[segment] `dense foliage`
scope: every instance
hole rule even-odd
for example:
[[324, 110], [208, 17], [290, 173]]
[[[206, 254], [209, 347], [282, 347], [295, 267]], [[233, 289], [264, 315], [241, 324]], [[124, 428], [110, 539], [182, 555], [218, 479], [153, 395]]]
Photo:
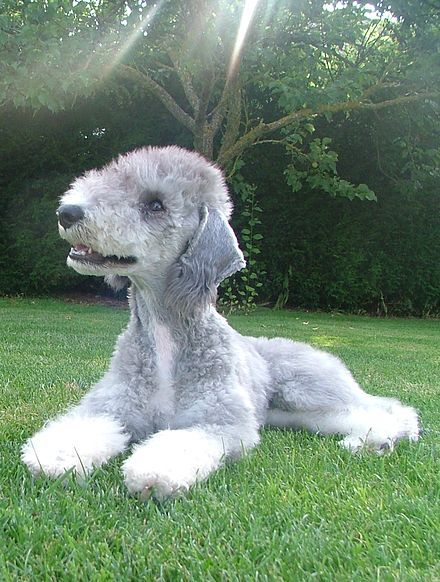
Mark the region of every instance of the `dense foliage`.
[[[221, 164], [227, 173], [236, 206], [235, 226], [248, 259], [248, 269], [222, 288], [223, 300], [235, 305], [252, 303], [256, 297], [281, 305], [375, 311], [381, 313], [431, 314], [438, 311], [440, 290], [439, 258], [439, 197], [440, 173], [438, 81], [439, 12], [433, 4], [398, 0], [367, 2], [256, 2], [192, 0], [188, 2], [71, 2], [48, 0], [44, 2], [3, 2], [0, 17], [0, 167], [0, 243], [1, 293], [44, 293], [79, 287], [97, 288], [97, 281], [78, 277], [64, 266], [65, 247], [57, 236], [54, 217], [57, 199], [74, 176], [88, 168], [104, 163], [119, 152], [147, 144], [176, 143], [197, 149]], [[241, 52], [236, 42], [243, 6], [250, 16]]]

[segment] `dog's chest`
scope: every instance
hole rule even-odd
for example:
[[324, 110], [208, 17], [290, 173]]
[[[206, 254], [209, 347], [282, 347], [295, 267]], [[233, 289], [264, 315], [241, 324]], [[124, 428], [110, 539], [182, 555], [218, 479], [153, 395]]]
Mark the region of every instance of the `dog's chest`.
[[152, 333], [154, 345], [155, 359], [155, 388], [150, 400], [151, 411], [157, 428], [164, 428], [169, 425], [175, 413], [175, 400], [174, 375], [176, 351], [176, 347], [171, 334], [169, 328], [161, 323], [155, 322], [152, 328]]

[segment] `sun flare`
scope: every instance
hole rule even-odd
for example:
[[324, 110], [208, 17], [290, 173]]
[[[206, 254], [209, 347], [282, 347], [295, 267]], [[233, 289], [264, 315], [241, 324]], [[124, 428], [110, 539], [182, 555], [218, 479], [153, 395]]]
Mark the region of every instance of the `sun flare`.
[[166, 0], [159, 0], [158, 2], [154, 3], [152, 7], [148, 10], [133, 32], [128, 37], [126, 41], [121, 46], [117, 52], [115, 57], [109, 66], [107, 72], [109, 72], [115, 68], [117, 64], [121, 62], [124, 57], [130, 50], [135, 43], [141, 36], [146, 34], [148, 28], [160, 10], [165, 1]]
[[229, 79], [235, 73], [244, 42], [258, 4], [260, 0], [245, 0], [245, 2], [236, 39], [230, 63], [228, 74]]

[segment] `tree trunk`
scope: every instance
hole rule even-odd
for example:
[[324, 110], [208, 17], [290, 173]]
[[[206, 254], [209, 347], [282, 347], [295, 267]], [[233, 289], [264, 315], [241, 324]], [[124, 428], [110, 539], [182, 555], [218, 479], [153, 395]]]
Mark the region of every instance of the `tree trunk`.
[[209, 160], [213, 160], [214, 151], [214, 136], [212, 131], [205, 122], [201, 127], [197, 127], [193, 133], [193, 141], [194, 149], [204, 156]]

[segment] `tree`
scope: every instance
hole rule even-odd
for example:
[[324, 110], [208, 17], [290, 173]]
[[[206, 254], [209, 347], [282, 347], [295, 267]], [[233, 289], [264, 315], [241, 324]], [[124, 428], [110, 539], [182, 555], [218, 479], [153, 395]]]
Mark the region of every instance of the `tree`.
[[[436, 43], [439, 39], [439, 12], [433, 3], [419, 3], [412, 0], [380, 0], [373, 5], [364, 1], [326, 2], [322, 0], [277, 1], [271, 0], [172, 0], [80, 1], [74, 4], [65, 0], [31, 2], [6, 0], [0, 20], [0, 85], [4, 102], [13, 101], [16, 106], [48, 107], [54, 111], [73, 104], [77, 95], [90, 94], [103, 84], [109, 85], [123, 79], [136, 90], [152, 93], [191, 134], [195, 149], [229, 169], [247, 149], [269, 138], [282, 143], [292, 155], [293, 164], [287, 174], [294, 188], [306, 177], [316, 188], [327, 184], [330, 191], [350, 196], [368, 197], [372, 194], [367, 187], [354, 190], [336, 178], [336, 156], [329, 152], [329, 142], [310, 140], [314, 118], [361, 110], [375, 111], [418, 101], [430, 102], [436, 108], [439, 96]], [[305, 168], [297, 174], [292, 168], [302, 164]], [[304, 149], [304, 141], [313, 145]]]

